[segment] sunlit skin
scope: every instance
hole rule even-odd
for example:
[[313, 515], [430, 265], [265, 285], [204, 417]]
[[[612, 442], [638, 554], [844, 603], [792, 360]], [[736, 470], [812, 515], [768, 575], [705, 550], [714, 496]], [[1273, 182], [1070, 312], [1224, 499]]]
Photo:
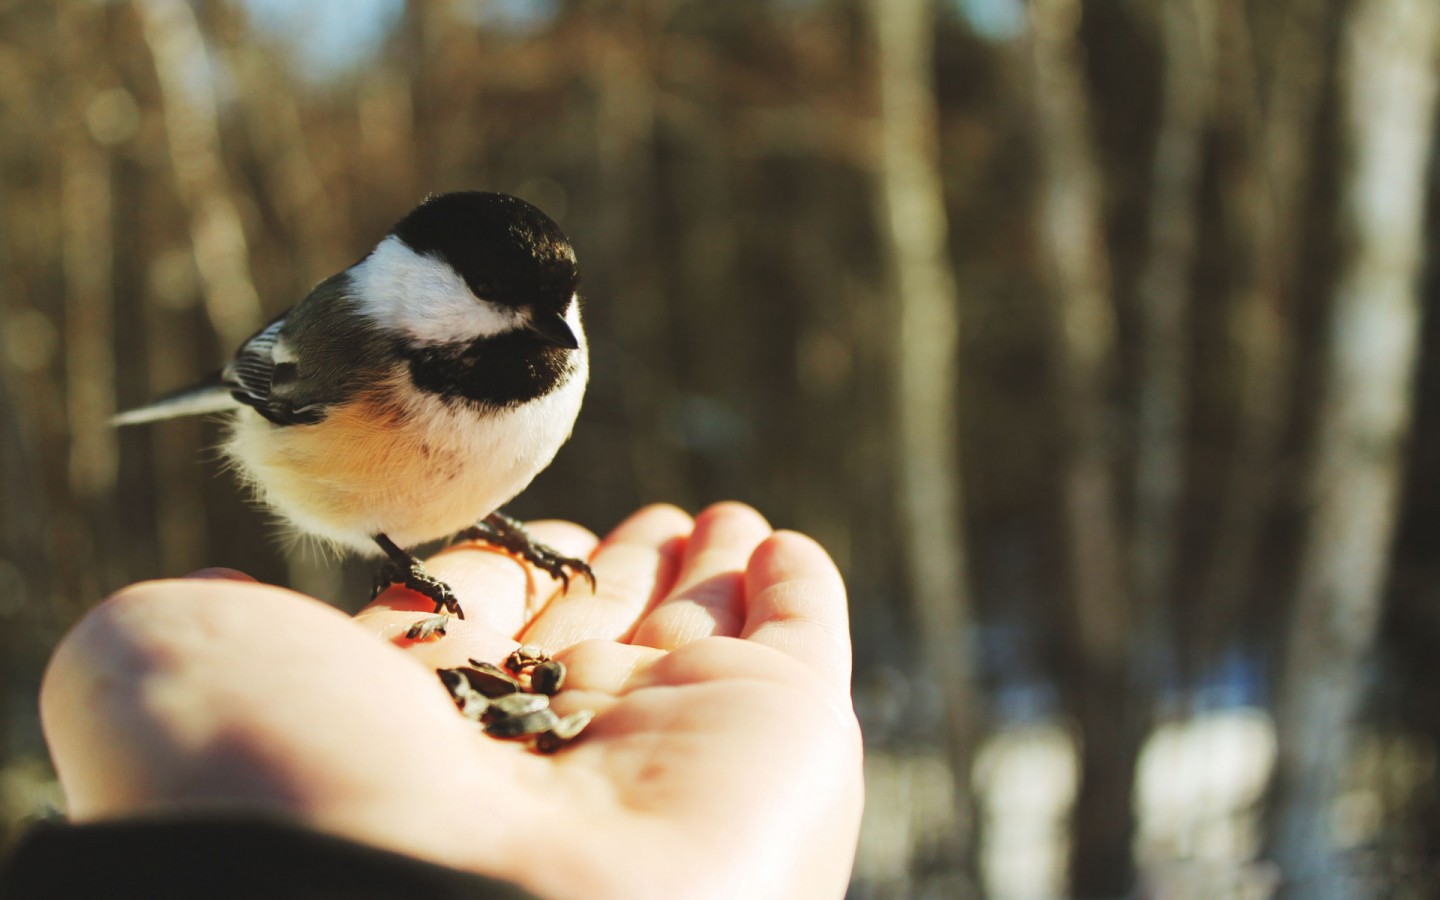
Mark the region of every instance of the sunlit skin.
[[[40, 697], [46, 734], [75, 822], [221, 808], [277, 812], [348, 838], [521, 884], [541, 895], [559, 897], [839, 897], [844, 893], [857, 837], [862, 799], [860, 735], [849, 698], [850, 648], [843, 582], [828, 555], [808, 537], [773, 529], [750, 507], [720, 503], [694, 518], [668, 505], [643, 508], [602, 540], [570, 522], [533, 523], [536, 538], [594, 565], [598, 594], [582, 581], [562, 595], [558, 584], [491, 550], [464, 544], [439, 553], [427, 565], [453, 586], [468, 612], [442, 640], [412, 645], [402, 633], [432, 609], [430, 601], [394, 587], [352, 619], [315, 599], [224, 571], [127, 587], [88, 615], [64, 640], [50, 664]], [[555, 701], [559, 713], [587, 707], [600, 713], [578, 743], [550, 757], [484, 736], [460, 716], [433, 671], [474, 658], [498, 661], [520, 642], [539, 644], [569, 665], [568, 687]]]

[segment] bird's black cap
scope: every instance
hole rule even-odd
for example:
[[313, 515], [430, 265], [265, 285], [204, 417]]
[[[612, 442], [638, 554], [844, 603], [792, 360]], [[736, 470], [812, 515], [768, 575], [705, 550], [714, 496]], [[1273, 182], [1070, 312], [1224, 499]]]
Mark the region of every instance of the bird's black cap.
[[559, 312], [565, 308], [578, 285], [579, 271], [572, 245], [557, 224], [532, 204], [507, 194], [471, 191], [432, 195], [405, 216], [391, 232], [416, 252], [445, 260], [464, 280], [477, 297], [502, 305]]

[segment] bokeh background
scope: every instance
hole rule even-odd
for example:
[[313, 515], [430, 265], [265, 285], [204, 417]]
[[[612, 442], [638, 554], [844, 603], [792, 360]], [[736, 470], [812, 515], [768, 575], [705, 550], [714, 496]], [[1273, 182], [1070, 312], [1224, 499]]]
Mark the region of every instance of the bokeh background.
[[426, 192], [466, 188], [510, 191], [546, 209], [571, 234], [581, 259], [594, 384], [571, 444], [510, 511], [607, 529], [642, 502], [741, 499], [821, 539], [848, 574], [856, 642], [855, 700], [866, 732], [868, 805], [852, 897], [1431, 897], [1440, 895], [1440, 589], [1440, 184], [1435, 153], [1440, 6], [1431, 0], [836, 0], [0, 0], [0, 840], [59, 807], [34, 707], [42, 664], [66, 627], [109, 592], [135, 580], [227, 565], [355, 607], [364, 599], [369, 570], [291, 551], [216, 462], [214, 423], [186, 421], [115, 433], [107, 417], [215, 369], [250, 331], [362, 254]]

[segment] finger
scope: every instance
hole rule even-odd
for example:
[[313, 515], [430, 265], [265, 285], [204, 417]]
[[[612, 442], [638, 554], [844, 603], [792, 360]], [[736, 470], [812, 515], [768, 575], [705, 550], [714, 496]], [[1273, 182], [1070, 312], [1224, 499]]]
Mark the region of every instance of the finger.
[[[312, 599], [277, 587], [230, 581], [175, 580], [138, 585], [116, 595], [92, 612], [64, 639], [50, 662], [41, 690], [42, 722], [74, 818], [92, 820], [155, 811], [180, 805], [240, 804], [247, 808], [314, 809], [330, 804], [355, 811], [347, 797], [368, 796], [376, 772], [399, 771], [422, 760], [448, 768], [461, 765], [463, 737], [452, 706], [431, 675], [408, 658], [356, 628], [346, 616]], [[378, 822], [396, 810], [375, 810]]]
[[[462, 541], [439, 552], [424, 563], [431, 574], [448, 584], [459, 599], [467, 621], [497, 633], [510, 636], [518, 635], [525, 624], [559, 588], [559, 582], [545, 573], [497, 548], [480, 541]], [[527, 526], [535, 540], [549, 545], [563, 554], [583, 559], [588, 557], [598, 541], [591, 532], [573, 523], [554, 521], [538, 521]], [[380, 610], [432, 613], [435, 604], [422, 596], [399, 586], [392, 586], [361, 611], [358, 619]]]
[[590, 640], [575, 645], [556, 655], [567, 667], [565, 687], [561, 694], [592, 693], [614, 696], [622, 693], [639, 671], [644, 669], [665, 655], [665, 650], [603, 640]]
[[691, 517], [676, 507], [659, 504], [645, 507], [628, 518], [600, 543], [590, 560], [597, 584], [593, 590], [585, 580], [573, 579], [569, 591], [557, 595], [524, 633], [523, 641], [556, 651], [588, 639], [624, 640], [634, 631], [640, 618], [670, 591], [676, 580], [687, 538], [695, 526]]
[[675, 588], [640, 624], [633, 639], [634, 643], [664, 649], [672, 649], [703, 637], [737, 635], [743, 622], [743, 573], [751, 553], [772, 531], [765, 519], [750, 507], [737, 503], [721, 503], [710, 507], [697, 517], [694, 531], [687, 542]]
[[408, 632], [418, 622], [432, 617], [428, 605], [425, 612], [375, 608], [366, 610], [354, 620], [364, 629], [408, 653], [427, 669], [451, 668], [468, 664], [471, 659], [498, 663], [519, 645], [512, 635], [496, 631], [480, 621], [449, 616], [442, 630], [432, 637], [417, 640], [409, 637]]
[[760, 544], [752, 555], [745, 573], [746, 614], [740, 637], [781, 651], [813, 667], [836, 690], [849, 693], [851, 666], [851, 646], [845, 588], [842, 577], [828, 554], [812, 539], [794, 532], [779, 531]]
[[210, 567], [201, 569], [184, 576], [186, 579], [203, 580], [230, 580], [250, 582], [258, 581], [248, 574], [232, 569], [221, 567]]

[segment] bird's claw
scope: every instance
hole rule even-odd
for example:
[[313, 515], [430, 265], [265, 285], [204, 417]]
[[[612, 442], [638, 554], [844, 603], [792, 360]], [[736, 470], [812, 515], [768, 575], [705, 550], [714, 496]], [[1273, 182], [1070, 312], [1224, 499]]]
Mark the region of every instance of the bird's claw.
[[583, 576], [594, 590], [597, 584], [592, 568], [585, 560], [566, 556], [548, 545], [535, 541], [523, 523], [496, 511], [476, 525], [462, 532], [457, 538], [481, 540], [508, 552], [561, 582], [563, 591], [568, 591], [572, 576], [577, 575]]
[[398, 584], [435, 602], [434, 614], [449, 613], [463, 620], [464, 614], [458, 599], [448, 584], [432, 575], [417, 559], [406, 565], [393, 560], [386, 563], [376, 575], [372, 587], [372, 600], [391, 585]]

